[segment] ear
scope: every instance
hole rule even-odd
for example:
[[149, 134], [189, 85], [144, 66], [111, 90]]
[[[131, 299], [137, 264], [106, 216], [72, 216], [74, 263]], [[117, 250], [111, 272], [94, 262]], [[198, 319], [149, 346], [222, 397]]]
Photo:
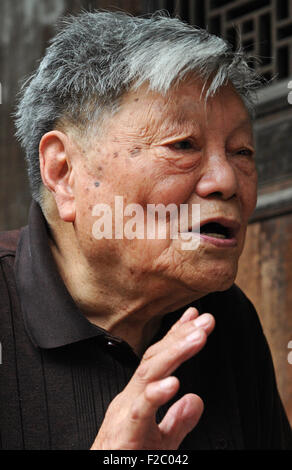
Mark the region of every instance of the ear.
[[42, 136], [39, 147], [40, 169], [43, 184], [53, 193], [60, 217], [64, 222], [74, 222], [76, 213], [75, 206], [75, 200], [73, 190], [73, 173], [70, 158], [72, 150], [72, 144], [69, 137], [65, 134], [59, 131], [53, 130]]

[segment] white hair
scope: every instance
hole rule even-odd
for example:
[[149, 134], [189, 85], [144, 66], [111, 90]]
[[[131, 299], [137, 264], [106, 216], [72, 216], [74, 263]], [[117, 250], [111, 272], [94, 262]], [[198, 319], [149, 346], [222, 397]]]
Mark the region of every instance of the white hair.
[[220, 86], [230, 80], [250, 111], [253, 109], [254, 93], [261, 83], [259, 77], [249, 65], [244, 53], [240, 50], [234, 52], [231, 46], [222, 39], [202, 29], [190, 26], [177, 18], [172, 18], [159, 11], [150, 17], [135, 17], [119, 12], [93, 11], [63, 18], [61, 22], [62, 28], [52, 40], [37, 70], [23, 86], [16, 114], [17, 135], [25, 151], [29, 178], [33, 198], [41, 203], [41, 180], [38, 149], [42, 135], [53, 129], [61, 118], [85, 132], [92, 122], [96, 123], [105, 111], [112, 112], [116, 109], [120, 99], [124, 93], [145, 83], [149, 83], [149, 89], [165, 94], [175, 83], [179, 83], [188, 73], [195, 73], [209, 82], [206, 97], [213, 95]]

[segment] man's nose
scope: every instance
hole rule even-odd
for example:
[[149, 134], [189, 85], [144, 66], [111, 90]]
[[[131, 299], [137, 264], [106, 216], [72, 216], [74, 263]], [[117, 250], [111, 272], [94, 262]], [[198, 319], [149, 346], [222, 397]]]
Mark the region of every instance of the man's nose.
[[236, 172], [230, 160], [226, 155], [225, 152], [218, 153], [213, 153], [207, 157], [205, 155], [205, 163], [203, 166], [201, 176], [197, 184], [196, 189], [197, 194], [201, 197], [216, 196], [220, 196], [222, 199], [227, 200], [231, 198], [237, 194], [238, 185]]

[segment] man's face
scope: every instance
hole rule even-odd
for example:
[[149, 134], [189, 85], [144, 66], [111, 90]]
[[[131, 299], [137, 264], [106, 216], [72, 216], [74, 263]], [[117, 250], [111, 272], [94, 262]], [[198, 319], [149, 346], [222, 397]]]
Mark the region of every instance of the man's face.
[[[92, 267], [117, 270], [125, 284], [135, 281], [136, 286], [148, 284], [166, 291], [175, 288], [189, 292], [205, 294], [212, 291], [228, 289], [236, 277], [238, 259], [242, 251], [248, 219], [256, 205], [257, 176], [254, 157], [252, 129], [248, 113], [241, 99], [231, 85], [222, 87], [213, 98], [209, 98], [207, 103], [201, 98], [202, 84], [200, 80], [185, 82], [164, 97], [143, 87], [126, 95], [118, 112], [104, 123], [103, 132], [86, 144], [80, 144], [83, 150], [74, 164], [74, 190], [76, 209], [75, 228], [82, 251]], [[125, 238], [113, 239], [96, 240], [92, 234], [92, 227], [97, 218], [92, 215], [92, 208], [97, 204], [108, 204], [112, 209], [114, 226], [114, 212], [115, 196], [123, 196], [124, 207], [131, 203], [139, 204], [146, 214], [147, 204], [177, 204], [200, 205], [201, 234], [199, 246], [192, 250], [183, 250], [181, 239], [129, 239]], [[224, 235], [215, 233], [221, 231], [220, 224], [225, 226]], [[205, 225], [210, 221], [219, 225]]]

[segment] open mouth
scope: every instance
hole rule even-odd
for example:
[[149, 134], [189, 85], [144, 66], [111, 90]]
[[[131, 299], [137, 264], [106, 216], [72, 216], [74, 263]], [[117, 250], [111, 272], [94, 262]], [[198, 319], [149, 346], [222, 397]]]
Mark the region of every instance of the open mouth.
[[208, 222], [210, 223], [203, 224], [200, 228], [200, 234], [206, 235], [213, 238], [224, 239], [230, 239], [234, 238], [234, 232], [232, 228], [227, 227], [220, 223], [216, 222]]
[[198, 226], [190, 228], [188, 231], [198, 235], [203, 243], [211, 244], [219, 248], [233, 248], [237, 246], [238, 242], [237, 235], [240, 230], [241, 224], [238, 222], [236, 220], [222, 217], [215, 218], [217, 219], [201, 221], [200, 227]]

